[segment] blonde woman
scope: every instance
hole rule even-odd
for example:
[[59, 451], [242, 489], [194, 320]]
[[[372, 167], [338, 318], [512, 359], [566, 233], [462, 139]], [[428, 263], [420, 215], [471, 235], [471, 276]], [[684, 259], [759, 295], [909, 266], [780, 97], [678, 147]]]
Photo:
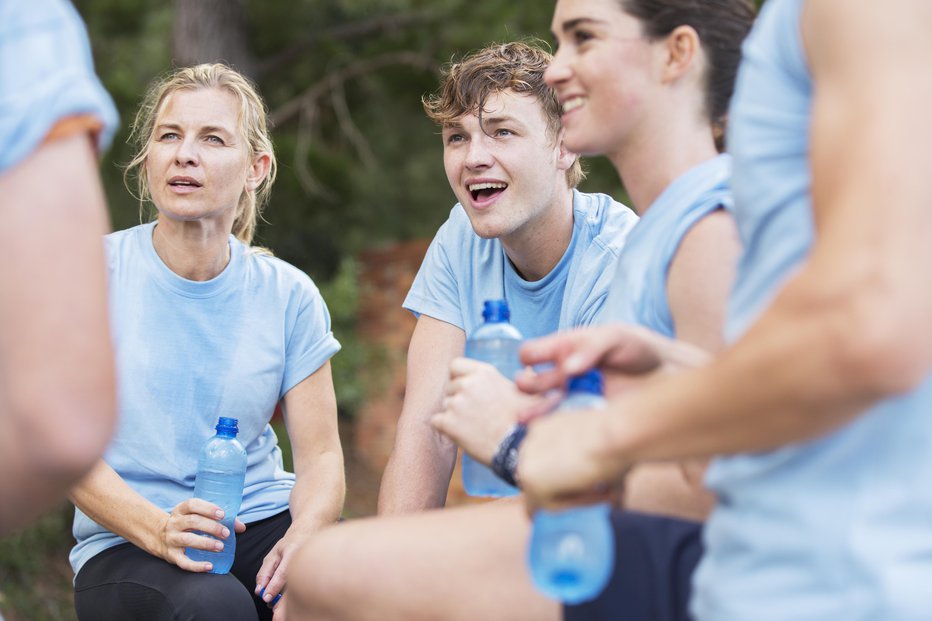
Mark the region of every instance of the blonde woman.
[[[275, 177], [275, 159], [267, 128], [265, 106], [250, 82], [223, 64], [178, 69], [150, 89], [137, 116], [133, 132], [139, 148], [126, 173], [137, 176], [140, 195], [157, 209], [155, 221], [107, 236], [113, 327], [120, 392], [118, 431], [103, 460], [71, 495], [77, 509], [71, 562], [76, 573], [75, 599], [78, 618], [98, 621], [154, 618], [246, 620], [281, 618], [286, 601], [281, 595], [293, 551], [315, 530], [339, 519], [345, 488], [329, 359], [340, 347], [331, 332], [328, 311], [313, 282], [299, 270], [250, 245], [260, 209]], [[222, 526], [216, 505], [192, 497], [198, 451], [221, 415], [239, 419], [239, 438], [248, 453], [245, 493], [234, 534]], [[229, 575], [209, 575], [210, 564], [185, 557], [185, 547], [213, 550], [234, 535], [237, 539], [236, 559]], [[285, 471], [270, 419], [278, 401], [283, 403], [288, 432], [294, 451], [295, 474]]]

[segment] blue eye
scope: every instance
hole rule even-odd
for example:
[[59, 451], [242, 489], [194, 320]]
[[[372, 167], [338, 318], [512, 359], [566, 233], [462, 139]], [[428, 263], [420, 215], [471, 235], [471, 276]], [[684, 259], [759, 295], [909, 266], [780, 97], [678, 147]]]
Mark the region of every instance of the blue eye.
[[178, 134], [174, 132], [167, 132], [159, 136], [158, 140], [162, 141], [173, 140], [179, 138]]
[[205, 138], [208, 142], [216, 144], [221, 145], [225, 144], [223, 140], [218, 136], [214, 135], [209, 135]]

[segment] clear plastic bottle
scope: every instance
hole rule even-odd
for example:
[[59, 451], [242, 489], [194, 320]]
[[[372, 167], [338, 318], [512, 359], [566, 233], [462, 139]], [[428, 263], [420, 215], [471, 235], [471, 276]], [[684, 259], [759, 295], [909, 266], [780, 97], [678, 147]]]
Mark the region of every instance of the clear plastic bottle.
[[[484, 324], [477, 329], [467, 341], [465, 353], [466, 357], [492, 364], [504, 376], [513, 380], [521, 368], [518, 351], [523, 338], [520, 332], [509, 322], [510, 313], [506, 300], [485, 300], [483, 314]], [[462, 475], [465, 492], [472, 496], [501, 497], [517, 495], [519, 490], [498, 477], [490, 468], [476, 461], [464, 453], [462, 459]]]
[[[615, 560], [614, 535], [610, 519], [611, 507], [607, 502], [559, 511], [539, 510], [534, 516], [528, 554], [528, 560], [533, 581], [537, 588], [547, 595], [569, 604], [576, 604], [591, 600], [600, 594], [610, 580]], [[604, 403], [601, 373], [595, 370], [571, 379], [568, 386], [568, 394], [557, 411], [603, 408]]]
[[[195, 485], [194, 496], [216, 504], [224, 511], [224, 517], [220, 522], [229, 529], [230, 534], [224, 542], [224, 550], [217, 552], [186, 547], [186, 555], [194, 561], [213, 563], [213, 567], [210, 573], [225, 574], [230, 570], [235, 556], [236, 538], [234, 532], [234, 521], [239, 511], [242, 499], [247, 461], [247, 455], [243, 446], [236, 438], [238, 431], [238, 420], [234, 418], [220, 417], [216, 429], [217, 433], [204, 444], [199, 456]], [[198, 532], [199, 534], [214, 538], [213, 536]]]

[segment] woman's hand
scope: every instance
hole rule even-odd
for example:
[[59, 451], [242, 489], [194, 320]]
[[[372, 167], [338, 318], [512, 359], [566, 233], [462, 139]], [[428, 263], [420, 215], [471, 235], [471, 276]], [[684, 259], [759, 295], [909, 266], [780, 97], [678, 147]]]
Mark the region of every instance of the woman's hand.
[[[268, 604], [274, 603], [274, 619], [284, 619], [284, 611], [285, 595], [283, 591], [286, 582], [289, 565], [296, 552], [301, 549], [309, 538], [311, 533], [298, 530], [293, 523], [286, 533], [273, 547], [265, 557], [256, 578], [255, 594]], [[282, 597], [275, 602], [276, 598], [280, 593]]]
[[[211, 551], [219, 551], [223, 549], [225, 539], [234, 535], [219, 521], [223, 519], [223, 513], [218, 506], [203, 499], [191, 498], [180, 503], [164, 518], [158, 530], [159, 542], [157, 552], [158, 556], [182, 569], [193, 572], [209, 572], [212, 568], [212, 562], [195, 562], [186, 556], [184, 548], [193, 548]], [[233, 527], [237, 533], [244, 532], [246, 527], [240, 520], [236, 519]], [[195, 530], [212, 535], [218, 540], [199, 534]]]
[[474, 459], [486, 465], [490, 464], [500, 442], [517, 420], [518, 414], [540, 399], [518, 391], [515, 383], [506, 378], [489, 364], [465, 358], [457, 358], [452, 361], [450, 369], [451, 377], [448, 383], [442, 411], [432, 417], [431, 423], [434, 428], [449, 437]]

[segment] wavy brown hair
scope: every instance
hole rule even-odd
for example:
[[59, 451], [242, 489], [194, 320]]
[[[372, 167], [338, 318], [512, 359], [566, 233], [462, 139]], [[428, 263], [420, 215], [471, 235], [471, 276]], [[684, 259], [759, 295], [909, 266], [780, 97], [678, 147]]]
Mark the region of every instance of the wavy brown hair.
[[[467, 114], [477, 114], [481, 125], [486, 102], [489, 96], [507, 90], [534, 97], [540, 104], [546, 119], [550, 138], [555, 142], [561, 129], [560, 117], [563, 112], [554, 92], [544, 81], [544, 74], [552, 59], [552, 55], [534, 42], [512, 42], [490, 45], [467, 55], [458, 62], [451, 62], [444, 70], [441, 84], [437, 92], [422, 98], [422, 103], [427, 116], [442, 127]], [[586, 177], [578, 158], [567, 172], [568, 187], [574, 187]]]

